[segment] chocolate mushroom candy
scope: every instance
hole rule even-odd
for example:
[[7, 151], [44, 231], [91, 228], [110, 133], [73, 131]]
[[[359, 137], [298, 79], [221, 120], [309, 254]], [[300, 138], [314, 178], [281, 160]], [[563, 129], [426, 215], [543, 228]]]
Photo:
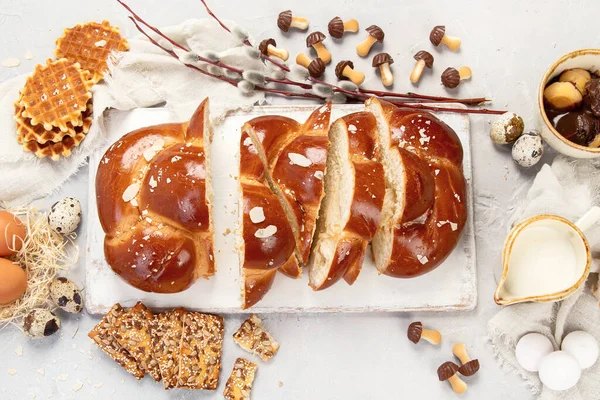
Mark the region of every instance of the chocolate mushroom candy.
[[559, 77], [559, 82], [569, 82], [575, 85], [577, 89], [581, 92], [582, 96], [585, 96], [587, 93], [587, 89], [586, 87], [589, 81], [590, 82], [592, 78], [590, 72], [584, 69], [580, 68], [565, 70]]
[[[595, 139], [600, 135], [600, 121], [585, 113], [579, 113], [576, 118], [575, 125], [575, 130], [571, 137], [567, 137], [570, 141], [583, 146], [590, 146]], [[558, 121], [560, 123], [565, 117]]]
[[456, 52], [460, 48], [461, 40], [457, 37], [450, 36], [446, 35], [446, 29], [444, 25], [438, 25], [440, 26], [435, 26], [432, 30], [430, 34], [430, 40], [433, 45], [437, 47], [441, 44], [443, 44], [451, 50]]
[[472, 72], [470, 68], [466, 66], [459, 68], [458, 70], [452, 67], [447, 68], [441, 75], [441, 80], [443, 85], [448, 88], [456, 88], [459, 84], [461, 80], [471, 79], [472, 75]]
[[443, 382], [444, 381], [448, 381], [452, 387], [453, 391], [457, 394], [461, 394], [467, 391], [467, 386], [465, 382], [461, 380], [459, 376], [456, 374], [459, 370], [459, 366], [454, 363], [449, 361], [443, 364], [439, 367], [437, 371], [439, 380]]
[[340, 17], [336, 16], [329, 22], [328, 26], [328, 30], [331, 36], [337, 39], [341, 39], [346, 32], [357, 32], [359, 28], [358, 22], [355, 18], [344, 22]]
[[420, 79], [422, 74], [425, 67], [432, 68], [434, 61], [434, 57], [428, 51], [421, 50], [414, 55], [414, 58], [417, 62], [410, 76], [411, 83], [417, 83]]
[[367, 38], [356, 47], [357, 54], [362, 57], [366, 57], [369, 53], [373, 45], [378, 42], [383, 43], [385, 35], [381, 28], [375, 25], [372, 25], [365, 29], [369, 34]]
[[459, 359], [462, 365], [460, 366], [458, 371], [464, 376], [471, 376], [475, 374], [480, 369], [480, 365], [478, 359], [471, 359], [466, 350], [466, 345], [462, 343], [458, 343], [453, 346], [452, 351], [455, 356]]
[[555, 82], [545, 88], [543, 95], [545, 104], [554, 110], [561, 112], [565, 112], [574, 110], [580, 107], [582, 103], [583, 97], [575, 85], [570, 82]]
[[591, 79], [586, 85], [587, 94], [584, 98], [584, 102], [590, 109], [592, 113], [596, 118], [600, 118], [600, 79]]
[[306, 39], [306, 43], [307, 47], [313, 47], [317, 54], [317, 57], [321, 59], [327, 65], [331, 60], [331, 55], [329, 51], [325, 47], [322, 42], [327, 38], [321, 31], [317, 31], [308, 35]]
[[285, 49], [280, 49], [276, 47], [276, 42], [273, 38], [269, 38], [262, 41], [259, 46], [259, 51], [264, 55], [269, 56], [273, 56], [285, 61], [289, 58], [289, 52]]
[[410, 324], [407, 331], [407, 336], [409, 340], [416, 344], [421, 340], [421, 338], [431, 343], [435, 345], [441, 344], [442, 336], [438, 330], [432, 330], [424, 329], [422, 323], [417, 321]]
[[318, 78], [324, 74], [325, 70], [325, 63], [319, 58], [312, 60], [309, 57], [302, 53], [299, 53], [296, 58], [296, 63], [301, 66], [305, 68], [309, 71], [310, 76], [314, 78]]
[[382, 82], [384, 86], [388, 87], [392, 85], [394, 80], [393, 75], [391, 71], [390, 66], [394, 61], [391, 56], [387, 53], [380, 53], [375, 55], [372, 62], [372, 66], [379, 69]]
[[285, 32], [288, 32], [290, 28], [296, 28], [294, 29], [304, 30], [308, 29], [309, 23], [308, 18], [293, 16], [291, 10], [285, 10], [280, 13], [278, 17], [277, 24], [280, 29]]
[[348, 60], [343, 60], [337, 64], [335, 71], [336, 76], [341, 80], [348, 79], [358, 86], [364, 82], [365, 78], [365, 74], [361, 72], [354, 70], [354, 63]]

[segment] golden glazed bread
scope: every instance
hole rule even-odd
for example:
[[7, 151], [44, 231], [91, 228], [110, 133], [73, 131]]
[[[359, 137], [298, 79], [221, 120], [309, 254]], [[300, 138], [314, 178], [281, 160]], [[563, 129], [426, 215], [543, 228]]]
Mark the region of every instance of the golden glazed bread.
[[329, 144], [326, 175], [324, 179], [325, 195], [321, 208], [309, 264], [310, 285], [315, 291], [329, 287], [343, 277], [348, 284], [352, 285], [360, 273], [368, 244], [374, 235], [378, 227], [385, 194], [385, 184], [383, 167], [379, 160], [379, 141], [375, 117], [369, 112], [358, 112], [341, 118], [335, 121], [329, 131]]
[[124, 136], [110, 147], [102, 158], [97, 171], [96, 185], [98, 214], [105, 234], [104, 248], [107, 262], [118, 275], [134, 287], [148, 292], [173, 293], [185, 290], [199, 277], [207, 277], [214, 274], [212, 210], [211, 206], [210, 157], [209, 152], [211, 137], [208, 115], [208, 98], [198, 108], [188, 123], [166, 124], [139, 129]]
[[299, 278], [302, 274], [302, 267], [308, 262], [313, 234], [323, 193], [323, 179], [327, 155], [327, 133], [329, 127], [331, 104], [326, 104], [315, 110], [304, 124], [283, 116], [266, 116], [253, 119], [243, 125], [240, 146], [240, 182], [242, 198], [240, 206], [242, 254], [243, 308], [249, 307], [259, 301], [271, 287], [277, 268], [289, 277]]
[[385, 170], [386, 192], [380, 224], [372, 243], [375, 262], [380, 273], [394, 277], [408, 278], [424, 274], [439, 266], [457, 245], [467, 217], [467, 190], [462, 168], [463, 150], [459, 139], [453, 130], [430, 113], [409, 109], [400, 109], [388, 103], [372, 98], [366, 102], [366, 109], [374, 115], [377, 121], [381, 149], [380, 158]]

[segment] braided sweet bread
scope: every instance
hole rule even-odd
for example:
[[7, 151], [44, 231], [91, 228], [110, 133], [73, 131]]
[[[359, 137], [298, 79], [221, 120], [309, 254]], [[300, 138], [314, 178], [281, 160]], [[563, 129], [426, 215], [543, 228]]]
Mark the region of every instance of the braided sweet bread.
[[372, 98], [366, 102], [366, 109], [376, 117], [381, 144], [381, 160], [385, 169], [386, 192], [380, 225], [372, 242], [375, 261], [379, 272], [394, 277], [408, 278], [424, 274], [439, 266], [456, 246], [467, 219], [467, 190], [462, 168], [463, 150], [459, 139], [453, 130], [430, 113], [398, 108], [388, 103]]
[[96, 182], [97, 204], [100, 221], [105, 234], [104, 248], [107, 262], [118, 275], [134, 287], [148, 292], [173, 293], [185, 290], [199, 277], [207, 277], [214, 274], [213, 239], [209, 148], [211, 139], [208, 115], [208, 98], [198, 108], [189, 122], [146, 127], [129, 133], [113, 144], [105, 153], [98, 167]]

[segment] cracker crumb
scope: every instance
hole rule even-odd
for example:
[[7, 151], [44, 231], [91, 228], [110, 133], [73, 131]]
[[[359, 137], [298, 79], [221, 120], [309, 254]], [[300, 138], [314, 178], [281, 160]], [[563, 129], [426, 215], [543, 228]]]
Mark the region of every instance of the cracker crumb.
[[279, 387], [283, 387], [283, 382], [281, 381], [279, 381]]
[[19, 356], [23, 356], [23, 348], [20, 344], [15, 350], [15, 353]]
[[29, 60], [33, 59], [33, 55], [32, 55], [31, 51], [28, 50], [25, 54], [24, 57], [25, 59]]
[[17, 370], [12, 368], [11, 368], [9, 369], [8, 370], [8, 374], [12, 376], [15, 376], [13, 375], [17, 374]]
[[42, 376], [46, 375], [45, 374], [45, 370], [42, 368], [41, 368], [36, 371], [36, 372]]
[[74, 392], [78, 392], [83, 387], [83, 383], [82, 383], [78, 381], [72, 388], [72, 389]]
[[20, 60], [16, 58], [12, 57], [4, 60], [2, 63], [3, 66], [8, 68], [17, 67], [20, 65]]

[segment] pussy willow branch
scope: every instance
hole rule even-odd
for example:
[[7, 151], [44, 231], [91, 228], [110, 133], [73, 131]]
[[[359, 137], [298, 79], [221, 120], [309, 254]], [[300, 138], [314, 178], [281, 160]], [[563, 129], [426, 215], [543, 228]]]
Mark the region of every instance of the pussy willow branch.
[[[134, 17], [130, 16], [130, 20], [134, 23], [135, 27], [154, 45], [159, 48], [172, 57], [178, 60], [187, 67], [195, 70], [207, 76], [218, 79], [231, 85], [237, 87], [238, 82], [234, 80], [221, 76], [216, 75], [202, 69], [194, 65], [187, 63], [180, 59], [178, 55], [173, 51], [161, 45], [146, 32], [144, 30], [138, 23]], [[293, 92], [263, 87], [255, 87], [254, 90], [281, 95], [288, 97], [295, 97], [325, 100], [325, 98], [308, 92], [302, 93]]]

